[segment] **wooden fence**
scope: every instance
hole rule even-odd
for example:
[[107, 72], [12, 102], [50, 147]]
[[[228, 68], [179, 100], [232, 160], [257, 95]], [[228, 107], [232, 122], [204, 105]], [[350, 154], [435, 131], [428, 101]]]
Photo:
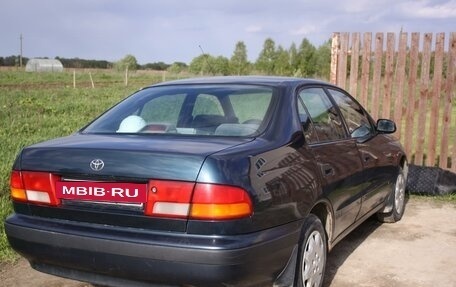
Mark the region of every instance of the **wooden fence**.
[[445, 33], [423, 33], [412, 33], [410, 38], [408, 33], [401, 32], [398, 36], [394, 33], [386, 33], [386, 44], [384, 33], [376, 33], [374, 40], [371, 33], [346, 33], [334, 33], [332, 39], [330, 82], [346, 89], [366, 107], [374, 118], [389, 118], [394, 120], [398, 127], [396, 135], [401, 141], [407, 153], [410, 163], [417, 165], [436, 166], [456, 172], [456, 105], [455, 101], [456, 91], [456, 32], [449, 33], [448, 38]]

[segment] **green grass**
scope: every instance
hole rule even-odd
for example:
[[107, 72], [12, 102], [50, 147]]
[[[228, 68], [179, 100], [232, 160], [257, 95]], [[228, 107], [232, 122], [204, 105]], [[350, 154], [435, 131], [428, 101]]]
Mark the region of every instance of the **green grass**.
[[[0, 261], [14, 260], [15, 254], [9, 247], [5, 236], [3, 223], [7, 215], [12, 213], [12, 207], [9, 198], [9, 177], [12, 165], [18, 152], [25, 146], [45, 140], [70, 134], [78, 130], [98, 115], [117, 102], [141, 87], [162, 80], [162, 75], [155, 73], [137, 73], [130, 75], [129, 84], [126, 88], [123, 79], [123, 74], [106, 71], [99, 72], [91, 71], [95, 84], [95, 88], [85, 87], [73, 89], [72, 80], [72, 72], [58, 74], [44, 73], [28, 73], [17, 71], [8, 71], [0, 70], [0, 156], [1, 160], [0, 165]], [[90, 82], [89, 77], [86, 72], [78, 71], [84, 77]]]

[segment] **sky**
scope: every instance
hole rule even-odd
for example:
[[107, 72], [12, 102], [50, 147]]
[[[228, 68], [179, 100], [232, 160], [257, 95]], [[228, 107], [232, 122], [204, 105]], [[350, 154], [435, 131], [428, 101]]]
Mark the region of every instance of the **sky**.
[[230, 58], [238, 41], [246, 43], [249, 61], [256, 61], [266, 38], [272, 38], [276, 44], [288, 49], [292, 43], [299, 45], [305, 37], [317, 47], [329, 39], [333, 32], [400, 32], [447, 32], [456, 32], [456, 0], [347, 0], [341, 1], [311, 0], [100, 0], [0, 0], [0, 56], [18, 55], [20, 51], [20, 34], [23, 36], [23, 57], [62, 57], [116, 61], [128, 54], [133, 54], [141, 65], [160, 61], [170, 64], [174, 62], [184, 62], [188, 64], [203, 51], [214, 56], [224, 56]]

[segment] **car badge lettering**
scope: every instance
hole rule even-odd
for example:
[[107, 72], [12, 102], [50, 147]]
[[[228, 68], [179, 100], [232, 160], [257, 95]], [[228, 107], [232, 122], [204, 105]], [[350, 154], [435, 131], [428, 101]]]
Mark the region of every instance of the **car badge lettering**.
[[103, 160], [99, 159], [95, 159], [90, 162], [90, 168], [95, 171], [99, 171], [103, 169], [104, 168], [104, 164]]

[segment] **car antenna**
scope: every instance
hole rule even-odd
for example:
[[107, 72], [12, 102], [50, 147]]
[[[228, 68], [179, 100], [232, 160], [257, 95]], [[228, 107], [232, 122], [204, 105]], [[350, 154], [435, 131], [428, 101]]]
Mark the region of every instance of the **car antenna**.
[[207, 65], [208, 65], [210, 71], [213, 76], [214, 74], [214, 70], [210, 64], [209, 60], [208, 59], [208, 55], [206, 54], [201, 46], [202, 45], [198, 45], [198, 46], [200, 49], [202, 53], [202, 55], [203, 55]]

